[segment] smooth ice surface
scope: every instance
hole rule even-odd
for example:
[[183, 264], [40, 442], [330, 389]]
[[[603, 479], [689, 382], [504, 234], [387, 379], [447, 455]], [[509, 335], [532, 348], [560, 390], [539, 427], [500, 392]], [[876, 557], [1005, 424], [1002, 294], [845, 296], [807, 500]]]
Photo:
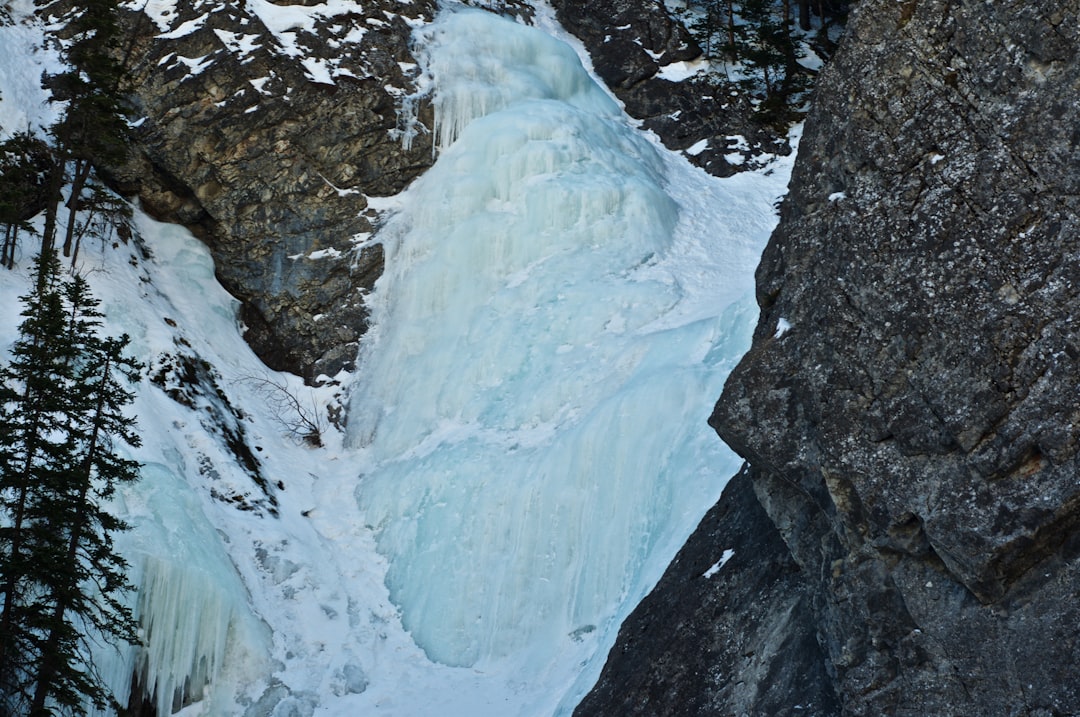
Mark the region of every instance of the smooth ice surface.
[[[436, 29], [429, 64], [434, 76], [441, 156], [408, 192], [405, 207], [382, 233], [388, 265], [372, 300], [376, 329], [362, 356], [350, 414], [350, 439], [369, 448], [377, 467], [361, 477], [356, 498], [388, 561], [387, 584], [407, 630], [432, 660], [449, 665], [480, 665], [527, 650], [538, 662], [553, 658], [571, 642], [610, 629], [626, 599], [638, 597], [655, 577], [657, 548], [686, 536], [685, 515], [701, 515], [735, 466], [704, 422], [731, 360], [746, 348], [749, 310], [739, 299], [747, 279], [732, 293], [722, 273], [708, 278], [715, 301], [708, 316], [697, 316], [693, 283], [678, 276], [680, 205], [670, 194], [672, 164], [628, 122], [605, 91], [593, 82], [569, 47], [543, 33], [479, 11], [449, 14]], [[750, 262], [724, 268], [749, 275]]]

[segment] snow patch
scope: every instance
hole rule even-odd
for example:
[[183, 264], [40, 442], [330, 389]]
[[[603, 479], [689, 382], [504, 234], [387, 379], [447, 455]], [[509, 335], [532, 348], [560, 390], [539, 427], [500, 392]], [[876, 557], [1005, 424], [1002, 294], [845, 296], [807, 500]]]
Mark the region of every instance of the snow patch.
[[685, 153], [691, 156], [697, 156], [707, 148], [710, 140], [707, 138], [698, 141], [684, 151]]
[[209, 17], [209, 13], [204, 13], [203, 15], [183, 23], [175, 29], [170, 31], [164, 32], [157, 36], [158, 39], [178, 39], [191, 34], [201, 28]]
[[671, 82], [681, 82], [705, 71], [711, 68], [711, 64], [706, 60], [694, 60], [690, 61], [678, 61], [662, 66], [655, 76]]
[[720, 559], [706, 570], [701, 576], [707, 579], [712, 577], [722, 569], [727, 562], [734, 556], [734, 551], [731, 549], [725, 549]]

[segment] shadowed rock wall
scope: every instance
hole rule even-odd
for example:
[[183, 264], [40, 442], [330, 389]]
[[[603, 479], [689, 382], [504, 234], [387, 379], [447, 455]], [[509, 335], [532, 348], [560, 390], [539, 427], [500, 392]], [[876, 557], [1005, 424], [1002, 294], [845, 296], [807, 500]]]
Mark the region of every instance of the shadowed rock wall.
[[[812, 606], [807, 615], [823, 655], [822, 676], [844, 715], [1059, 715], [1080, 713], [1080, 400], [1080, 218], [1080, 2], [1073, 0], [974, 1], [970, 0], [862, 0], [839, 52], [821, 78], [782, 215], [756, 274], [761, 317], [752, 348], [730, 379], [709, 423], [753, 466], [753, 490], [793, 560]], [[713, 580], [731, 579], [725, 611], [696, 623], [702, 631], [719, 622], [746, 622], [752, 611], [778, 610], [791, 593], [762, 593], [751, 580], [721, 571]], [[730, 682], [757, 682], [792, 656], [782, 649], [761, 663], [720, 656], [713, 670]], [[647, 654], [623, 649], [645, 617], [637, 612], [625, 626], [610, 664], [629, 661], [650, 676]], [[771, 702], [746, 703], [726, 697], [714, 703], [715, 714], [774, 714]], [[686, 691], [689, 677], [672, 668], [652, 677], [653, 690]], [[628, 714], [605, 697], [582, 714]], [[697, 714], [701, 711], [674, 706], [639, 714]], [[673, 629], [688, 613], [673, 611], [667, 624]], [[697, 680], [703, 693], [719, 694], [708, 680]]]

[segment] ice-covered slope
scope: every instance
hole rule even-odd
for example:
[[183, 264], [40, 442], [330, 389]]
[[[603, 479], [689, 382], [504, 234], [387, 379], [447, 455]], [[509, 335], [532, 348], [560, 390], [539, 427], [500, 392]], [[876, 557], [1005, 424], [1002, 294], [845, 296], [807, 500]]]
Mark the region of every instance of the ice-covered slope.
[[[527, 647], [555, 654], [572, 640], [606, 626], [620, 601], [640, 590], [639, 578], [654, 549], [674, 537], [670, 517], [710, 503], [725, 475], [722, 446], [711, 437], [695, 404], [723, 381], [722, 364], [745, 349], [745, 323], [733, 319], [744, 307], [731, 303], [747, 285], [735, 279], [712, 308], [722, 319], [681, 315], [683, 303], [697, 298], [681, 284], [675, 235], [680, 206], [668, 195], [664, 156], [623, 119], [617, 105], [588, 76], [569, 47], [537, 31], [476, 11], [449, 15], [434, 34], [431, 58], [443, 155], [402, 199], [406, 204], [383, 233], [388, 265], [373, 301], [378, 330], [367, 345], [350, 411], [350, 438], [369, 449], [376, 466], [357, 484], [360, 507], [389, 560], [388, 583], [407, 627], [431, 658], [450, 664], [474, 665]], [[715, 245], [714, 261], [728, 265], [715, 284], [750, 274], [754, 238], [733, 234]]]
[[[187, 715], [546, 715], [571, 707], [596, 674], [619, 621], [655, 579], [732, 473], [736, 462], [704, 425], [712, 397], [748, 342], [753, 319], [752, 270], [773, 222], [772, 203], [786, 185], [787, 164], [726, 180], [711, 179], [639, 132], [581, 67], [570, 48], [545, 33], [476, 11], [447, 14], [425, 32], [445, 145], [433, 170], [386, 207], [394, 213], [380, 237], [387, 245], [387, 271], [371, 300], [376, 322], [356, 377], [340, 376], [351, 388], [349, 440], [328, 428], [321, 449], [299, 445], [283, 434], [254, 377], [281, 381], [320, 412], [336, 399], [334, 386], [310, 392], [289, 376], [266, 373], [240, 337], [234, 303], [215, 283], [208, 253], [186, 231], [137, 216], [137, 245], [88, 244], [83, 265], [116, 333], [125, 330], [155, 378], [139, 386], [145, 479], [117, 506], [136, 526], [123, 543], [147, 578], [139, 602], [161, 627], [147, 636], [164, 686], [202, 652], [211, 666], [208, 699], [185, 709]], [[3, 347], [11, 344], [30, 255], [24, 250], [19, 271], [0, 274]], [[179, 620], [200, 605], [198, 630]], [[3, 85], [0, 118], [11, 96]], [[113, 669], [122, 689], [125, 667]]]

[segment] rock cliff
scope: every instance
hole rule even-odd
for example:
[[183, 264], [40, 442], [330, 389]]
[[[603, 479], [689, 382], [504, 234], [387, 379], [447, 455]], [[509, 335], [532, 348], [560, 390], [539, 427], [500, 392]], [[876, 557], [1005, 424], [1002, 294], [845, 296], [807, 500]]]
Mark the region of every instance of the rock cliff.
[[750, 97], [730, 84], [706, 74], [684, 77], [666, 72], [673, 64], [698, 59], [703, 53], [684, 26], [669, 13], [663, 0], [601, 0], [595, 1], [553, 0], [559, 22], [580, 39], [589, 51], [596, 73], [622, 102], [628, 114], [642, 121], [642, 126], [655, 132], [669, 149], [683, 151], [689, 160], [714, 175], [724, 177], [749, 168], [742, 160], [734, 164], [728, 161], [735, 153], [747, 160], [763, 153], [787, 155], [790, 151], [784, 134], [754, 121]]
[[220, 282], [241, 301], [247, 340], [268, 366], [312, 377], [335, 373], [352, 362], [367, 317], [360, 296], [382, 272], [382, 248], [368, 241], [379, 220], [369, 198], [396, 194], [433, 162], [430, 134], [417, 128], [431, 123], [429, 105], [415, 96], [417, 65], [409, 50], [411, 24], [433, 17], [435, 2], [296, 3], [291, 14], [259, 12], [260, 3], [235, 4], [204, 0], [154, 12], [151, 5], [127, 15], [130, 31], [129, 64], [135, 73], [135, 102], [142, 121], [136, 129], [136, 157], [117, 177], [156, 216], [188, 225], [212, 248]]
[[[414, 28], [430, 21], [438, 9], [436, 0], [379, 0], [361, 3], [287, 2], [234, 4], [200, 0], [190, 3], [149, 3], [125, 13], [130, 39], [126, 54], [134, 75], [134, 101], [141, 120], [135, 133], [136, 157], [114, 177], [124, 191], [138, 195], [150, 214], [189, 226], [212, 248], [220, 282], [240, 300], [248, 342], [268, 366], [314, 379], [350, 367], [367, 319], [362, 297], [382, 272], [382, 249], [375, 238], [380, 222], [376, 198], [397, 194], [433, 162], [431, 98], [410, 45]], [[753, 122], [747, 97], [732, 98], [700, 77], [674, 81], [663, 76], [662, 67], [697, 57], [701, 52], [682, 25], [672, 19], [660, 0], [612, 0], [599, 3], [556, 2], [558, 16], [592, 54], [598, 72], [637, 118], [675, 150], [695, 149], [686, 156], [715, 174], [729, 175], [750, 165], [728, 162], [734, 153], [789, 152], [784, 139]], [[477, 7], [530, 19], [534, 11], [526, 0], [474, 0]], [[58, 14], [69, 0], [57, 0]]]
[[[625, 624], [602, 680], [577, 714], [1059, 715], [1080, 713], [1080, 483], [1080, 418], [1075, 398], [1080, 382], [1078, 215], [1080, 88], [1080, 1], [1022, 0], [990, 3], [967, 0], [862, 0], [836, 57], [822, 76], [779, 225], [756, 274], [761, 315], [752, 348], [731, 377], [709, 423], [752, 466], [749, 475], [733, 480], [713, 515], [743, 510], [751, 487], [762, 510], [755, 530], [778, 535], [784, 547], [742, 549], [763, 556], [764, 566], [737, 563], [745, 539], [706, 521], [652, 595]], [[694, 635], [669, 652], [639, 634]], [[731, 562], [707, 580], [701, 575], [724, 549], [735, 549]], [[788, 659], [802, 666], [810, 686], [782, 676]], [[655, 698], [679, 695], [660, 708]], [[806, 644], [809, 631], [820, 654]]]

